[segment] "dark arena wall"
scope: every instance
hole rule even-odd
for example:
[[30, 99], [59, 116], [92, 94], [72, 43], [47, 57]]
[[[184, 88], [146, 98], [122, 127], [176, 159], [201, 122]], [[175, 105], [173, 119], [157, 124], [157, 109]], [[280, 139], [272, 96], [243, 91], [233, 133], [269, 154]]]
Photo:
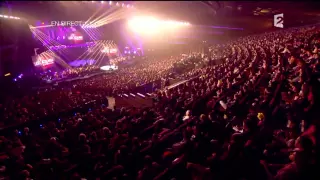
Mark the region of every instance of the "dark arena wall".
[[1, 75], [8, 73], [15, 74], [24, 72], [32, 70], [33, 66], [31, 58], [34, 52], [35, 42], [32, 38], [32, 34], [27, 23], [21, 20], [9, 19], [5, 19], [1, 18], [0, 21], [0, 71]]

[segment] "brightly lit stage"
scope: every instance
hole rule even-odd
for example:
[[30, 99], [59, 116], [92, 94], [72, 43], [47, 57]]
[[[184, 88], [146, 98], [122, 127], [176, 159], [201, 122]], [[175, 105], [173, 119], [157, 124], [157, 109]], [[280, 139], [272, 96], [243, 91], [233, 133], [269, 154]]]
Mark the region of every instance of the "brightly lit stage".
[[[170, 54], [177, 50], [169, 44], [176, 41], [174, 37], [179, 34], [181, 35], [191, 25], [187, 22], [182, 22], [142, 16], [136, 16], [127, 22], [127, 29], [122, 26], [118, 26], [112, 31], [120, 32], [122, 37], [126, 42], [120, 43], [119, 39], [112, 37], [112, 39], [117, 39], [119, 46], [111, 40], [100, 40], [106, 39], [106, 35], [111, 34], [112, 30], [101, 27], [109, 24], [105, 22], [101, 24], [96, 24], [92, 22], [93, 24], [81, 26], [54, 26], [48, 22], [44, 22], [35, 26], [29, 26], [33, 34], [35, 39], [39, 40], [47, 50], [39, 55], [36, 54], [33, 58], [33, 63], [39, 70], [43, 69], [45, 71], [55, 67], [54, 71], [56, 71], [89, 65], [94, 65], [98, 67], [102, 67], [109, 70], [106, 65], [114, 64], [120, 66], [128, 66], [133, 64], [138, 61], [139, 57], [148, 56], [164, 56], [163, 52]], [[142, 49], [148, 47], [145, 51]], [[157, 52], [153, 52], [155, 48]]]
[[[117, 71], [118, 70], [118, 66], [112, 65], [105, 65], [100, 67], [100, 71], [85, 75], [86, 76], [82, 76], [70, 78], [64, 78], [53, 80], [47, 80], [46, 83], [51, 84], [57, 84], [65, 82], [69, 82], [74, 81], [88, 79], [93, 77], [96, 76], [104, 74], [113, 73]], [[47, 71], [46, 73], [50, 73], [54, 74], [56, 72], [51, 71]]]
[[116, 45], [112, 41], [102, 40], [97, 41], [89, 42], [79, 44], [50, 46], [48, 50], [40, 54], [33, 57], [33, 62], [35, 66], [40, 69], [49, 69], [55, 67], [55, 69], [67, 69], [75, 67], [79, 67], [89, 65], [94, 65], [99, 67], [101, 66], [110, 64], [110, 60], [121, 56]]

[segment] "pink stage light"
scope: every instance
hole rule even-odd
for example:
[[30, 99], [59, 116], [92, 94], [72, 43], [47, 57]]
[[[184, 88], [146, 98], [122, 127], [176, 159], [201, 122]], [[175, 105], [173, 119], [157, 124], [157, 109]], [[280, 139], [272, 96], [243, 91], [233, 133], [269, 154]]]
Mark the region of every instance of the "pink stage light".
[[114, 49], [110, 49], [110, 53], [117, 53], [117, 49], [113, 48]]

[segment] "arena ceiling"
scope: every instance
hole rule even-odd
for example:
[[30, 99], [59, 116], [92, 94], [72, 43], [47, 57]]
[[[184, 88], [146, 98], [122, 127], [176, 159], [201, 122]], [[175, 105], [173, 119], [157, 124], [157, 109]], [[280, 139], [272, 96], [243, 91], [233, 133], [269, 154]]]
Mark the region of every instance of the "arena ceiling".
[[[134, 5], [135, 9], [128, 9], [128, 12], [135, 12], [147, 14], [153, 14], [164, 17], [183, 21], [187, 21], [192, 24], [237, 27], [244, 28], [246, 33], [255, 33], [269, 29], [273, 26], [273, 14], [284, 13], [284, 17], [285, 25], [292, 26], [297, 26], [306, 24], [317, 23], [320, 21], [320, 3], [311, 1], [303, 2], [275, 2], [269, 1], [265, 2], [229, 1], [166, 1], [126, 1], [119, 2]], [[39, 20], [68, 19], [73, 20], [86, 19], [92, 15], [97, 9], [101, 1], [97, 1], [93, 3], [90, 1], [23, 1], [7, 2], [2, 6], [11, 9], [13, 15], [23, 17], [32, 20]], [[110, 1], [105, 1], [105, 5]], [[106, 11], [109, 6], [106, 6]]]

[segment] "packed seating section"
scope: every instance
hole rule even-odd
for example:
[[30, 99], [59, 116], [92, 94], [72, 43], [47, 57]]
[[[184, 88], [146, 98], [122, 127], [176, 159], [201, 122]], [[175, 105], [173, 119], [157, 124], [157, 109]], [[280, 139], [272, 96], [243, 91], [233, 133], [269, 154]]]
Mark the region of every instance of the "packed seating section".
[[[53, 90], [14, 100], [1, 106], [3, 117], [2, 122], [5, 126], [13, 121], [23, 123], [56, 113], [49, 121], [37, 121], [38, 126], [28, 127], [12, 130], [0, 137], [1, 155], [0, 153], [1, 176], [13, 179], [127, 179], [184, 179], [319, 179], [316, 167], [319, 157], [319, 141], [314, 135], [318, 126], [319, 96], [319, 83], [320, 61], [318, 48], [320, 44], [320, 28], [315, 26], [284, 30], [245, 37], [223, 44], [213, 46], [210, 56], [215, 59], [224, 57], [225, 63], [217, 65], [211, 65], [190, 69], [180, 75], [189, 81], [174, 88], [154, 91], [154, 102], [152, 107], [140, 109], [134, 108], [108, 109], [106, 97], [110, 92], [116, 94], [125, 89], [128, 93], [132, 87], [168, 76], [168, 69], [177, 61], [172, 58], [147, 62], [138, 66], [122, 69], [111, 75], [105, 75], [75, 82], [67, 87], [57, 87]], [[88, 101], [92, 102], [76, 110], [73, 108]], [[62, 109], [73, 112], [61, 114]]]

